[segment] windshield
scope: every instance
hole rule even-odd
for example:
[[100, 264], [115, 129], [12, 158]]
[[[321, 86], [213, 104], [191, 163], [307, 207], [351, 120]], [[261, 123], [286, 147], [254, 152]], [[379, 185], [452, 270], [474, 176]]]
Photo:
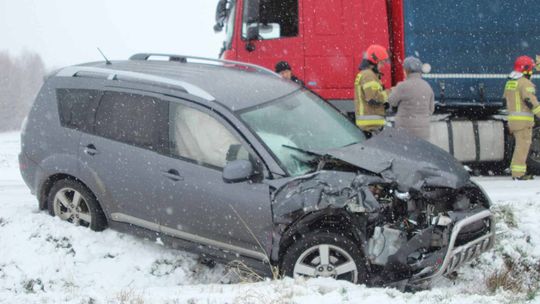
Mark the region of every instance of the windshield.
[[241, 118], [252, 128], [278, 159], [289, 175], [294, 176], [302, 175], [314, 170], [317, 164], [310, 161], [317, 157], [308, 151], [320, 152], [364, 141], [366, 136], [358, 128], [332, 107], [316, 96], [306, 91], [299, 91], [264, 105], [253, 108], [241, 113]]

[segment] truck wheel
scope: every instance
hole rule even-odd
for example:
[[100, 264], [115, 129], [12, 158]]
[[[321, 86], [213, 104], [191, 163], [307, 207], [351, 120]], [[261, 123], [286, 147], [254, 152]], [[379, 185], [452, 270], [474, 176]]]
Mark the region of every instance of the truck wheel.
[[530, 174], [540, 175], [540, 126], [538, 126], [532, 129], [532, 142], [527, 163], [527, 165]]
[[100, 231], [106, 228], [106, 218], [95, 197], [85, 186], [78, 182], [70, 179], [64, 179], [56, 182], [49, 192], [48, 201], [48, 210], [51, 215], [56, 216], [77, 226], [87, 227], [95, 231]]
[[365, 264], [362, 254], [356, 244], [348, 238], [342, 235], [325, 231], [317, 231], [309, 234], [297, 241], [287, 249], [282, 261], [282, 273], [291, 277], [331, 277], [337, 279], [345, 280], [355, 283], [365, 283], [367, 276]]

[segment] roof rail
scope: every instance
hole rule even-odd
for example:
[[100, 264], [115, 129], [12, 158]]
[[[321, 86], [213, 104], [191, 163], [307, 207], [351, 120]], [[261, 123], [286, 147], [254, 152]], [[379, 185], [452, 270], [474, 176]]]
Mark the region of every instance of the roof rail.
[[271, 70], [261, 66], [253, 64], [236, 61], [217, 59], [201, 57], [180, 55], [171, 54], [151, 53], [139, 53], [131, 56], [129, 59], [132, 60], [149, 61], [151, 57], [163, 57], [168, 58], [168, 61], [172, 61], [176, 62], [187, 63], [191, 60], [193, 62], [203, 63], [210, 64], [221, 64], [222, 66], [231, 65], [247, 68], [253, 69], [257, 71], [277, 77], [281, 77], [280, 75]]
[[189, 83], [179, 80], [136, 72], [100, 68], [84, 66], [70, 66], [59, 71], [55, 76], [64, 77], [91, 77], [95, 78], [100, 76], [104, 79], [113, 80], [133, 81], [136, 82], [156, 84], [166, 84], [181, 89], [189, 94], [196, 96], [209, 101], [216, 100], [211, 94], [199, 87]]

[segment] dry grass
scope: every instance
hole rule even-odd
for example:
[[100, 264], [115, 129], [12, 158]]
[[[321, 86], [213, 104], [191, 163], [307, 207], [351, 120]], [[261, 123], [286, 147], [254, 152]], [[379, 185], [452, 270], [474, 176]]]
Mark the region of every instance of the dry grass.
[[492, 208], [495, 214], [498, 221], [501, 221], [505, 223], [508, 227], [512, 228], [516, 228], [517, 226], [517, 220], [513, 210], [511, 206], [505, 205], [497, 205]]
[[493, 293], [500, 289], [514, 292], [519, 293], [523, 291], [523, 280], [516, 276], [512, 271], [507, 269], [496, 271], [485, 278], [485, 282], [487, 287], [489, 291]]
[[[268, 254], [262, 245], [248, 225], [233, 206], [229, 204], [229, 206], [233, 211], [249, 233], [256, 242], [258, 245], [261, 252], [262, 253], [266, 256], [266, 263], [267, 261], [269, 267], [272, 274], [272, 278], [273, 280], [277, 280], [281, 278], [282, 277], [280, 272], [279, 267], [270, 264], [270, 258]], [[249, 269], [247, 274], [251, 273], [255, 273], [255, 271], [247, 266], [243, 263], [240, 264], [242, 264], [241, 271], [242, 274], [244, 270]], [[263, 278], [259, 275], [256, 276], [261, 279], [256, 280], [260, 282]]]
[[238, 278], [240, 282], [244, 283], [248, 283], [259, 282], [265, 279], [254, 270], [241, 261], [235, 260], [227, 264], [227, 270]]
[[116, 296], [113, 301], [108, 302], [110, 303], [119, 304], [144, 304], [144, 300], [142, 294], [140, 294], [136, 292], [132, 289], [126, 289], [121, 291], [116, 295]]

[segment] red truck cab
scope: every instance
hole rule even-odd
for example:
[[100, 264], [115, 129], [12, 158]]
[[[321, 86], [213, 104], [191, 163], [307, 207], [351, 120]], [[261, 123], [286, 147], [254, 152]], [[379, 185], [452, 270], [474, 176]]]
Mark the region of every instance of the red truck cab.
[[274, 1], [262, 0], [229, 0], [219, 2], [224, 7], [222, 24], [226, 23], [226, 39], [221, 57], [225, 59], [242, 61], [261, 65], [273, 70], [276, 63], [282, 60], [289, 62], [295, 75], [305, 82], [306, 87], [345, 110], [352, 112], [353, 86], [355, 77], [362, 59], [363, 51], [371, 44], [379, 44], [389, 49], [392, 55], [391, 63], [382, 70], [384, 84], [389, 87], [403, 78], [394, 76], [403, 74], [400, 62], [403, 58], [403, 31], [401, 1], [371, 0], [329, 0], [325, 1], [291, 0]]

